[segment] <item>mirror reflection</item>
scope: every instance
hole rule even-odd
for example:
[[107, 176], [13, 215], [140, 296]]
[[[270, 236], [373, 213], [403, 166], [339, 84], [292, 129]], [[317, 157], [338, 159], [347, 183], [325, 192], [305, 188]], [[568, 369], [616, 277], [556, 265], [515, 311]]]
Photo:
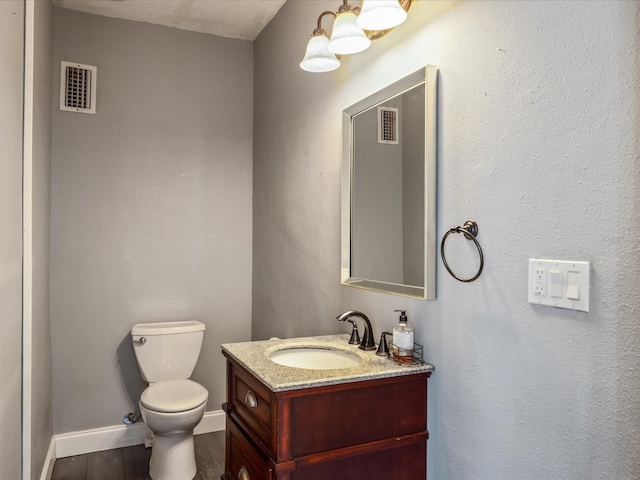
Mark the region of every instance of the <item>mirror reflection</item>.
[[435, 299], [435, 79], [436, 67], [428, 67], [401, 80], [345, 110], [343, 120], [343, 245], [342, 284], [420, 298]]

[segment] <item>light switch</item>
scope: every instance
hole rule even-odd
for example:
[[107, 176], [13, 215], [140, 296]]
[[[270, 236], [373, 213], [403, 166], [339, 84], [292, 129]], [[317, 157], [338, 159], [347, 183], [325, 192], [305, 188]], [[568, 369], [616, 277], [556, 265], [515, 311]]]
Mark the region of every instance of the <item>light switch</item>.
[[576, 271], [567, 271], [567, 298], [573, 300], [579, 300], [580, 272]]
[[562, 270], [552, 269], [554, 270], [550, 270], [550, 296], [556, 298], [562, 298]]
[[529, 282], [528, 301], [533, 304], [589, 312], [589, 293], [590, 287], [589, 282], [590, 262], [540, 259], [529, 259]]

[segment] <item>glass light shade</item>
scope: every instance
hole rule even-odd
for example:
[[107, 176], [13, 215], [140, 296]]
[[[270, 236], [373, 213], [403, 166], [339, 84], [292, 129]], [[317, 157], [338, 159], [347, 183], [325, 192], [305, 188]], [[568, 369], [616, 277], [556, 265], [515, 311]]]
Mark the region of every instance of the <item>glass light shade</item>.
[[328, 50], [329, 39], [324, 35], [314, 35], [309, 41], [307, 47], [305, 56], [300, 65], [301, 69], [311, 72], [326, 72], [334, 70], [340, 66], [340, 62], [333, 53]]
[[365, 50], [370, 46], [371, 42], [364, 33], [361, 27], [358, 26], [356, 22], [357, 16], [351, 11], [338, 14], [334, 22], [331, 38], [328, 45], [328, 49], [335, 54], [354, 54]]
[[407, 17], [407, 12], [403, 9], [398, 0], [364, 0], [362, 10], [357, 19], [358, 25], [363, 29], [373, 31], [386, 30], [397, 26], [404, 22]]

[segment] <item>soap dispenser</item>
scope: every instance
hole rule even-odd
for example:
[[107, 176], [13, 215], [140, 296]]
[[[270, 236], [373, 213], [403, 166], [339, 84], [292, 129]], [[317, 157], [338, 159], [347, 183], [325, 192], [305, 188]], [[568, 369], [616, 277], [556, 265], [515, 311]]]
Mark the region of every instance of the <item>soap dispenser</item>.
[[405, 310], [393, 310], [396, 312], [400, 312], [399, 321], [393, 330], [393, 356], [396, 361], [400, 363], [413, 363], [414, 335], [414, 331], [413, 327], [409, 325]]

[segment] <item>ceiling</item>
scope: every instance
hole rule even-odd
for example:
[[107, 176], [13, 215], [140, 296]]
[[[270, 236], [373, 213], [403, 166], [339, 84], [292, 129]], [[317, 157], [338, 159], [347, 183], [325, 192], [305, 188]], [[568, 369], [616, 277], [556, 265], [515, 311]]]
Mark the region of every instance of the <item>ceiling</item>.
[[55, 6], [93, 14], [173, 27], [181, 29], [227, 37], [253, 41], [284, 4], [286, 0], [51, 0]]

